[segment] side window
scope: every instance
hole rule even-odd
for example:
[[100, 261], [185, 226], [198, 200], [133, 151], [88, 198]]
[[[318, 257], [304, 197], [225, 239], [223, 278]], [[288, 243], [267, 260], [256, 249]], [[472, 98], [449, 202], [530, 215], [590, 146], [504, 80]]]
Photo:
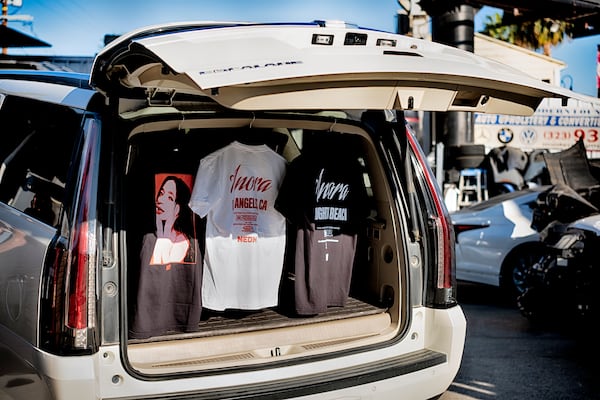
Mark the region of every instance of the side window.
[[2, 124], [0, 154], [0, 201], [13, 207], [49, 225], [56, 225], [62, 205], [65, 183], [76, 138], [80, 128], [81, 115], [69, 108], [21, 98], [8, 96], [4, 101], [0, 110], [0, 120]]

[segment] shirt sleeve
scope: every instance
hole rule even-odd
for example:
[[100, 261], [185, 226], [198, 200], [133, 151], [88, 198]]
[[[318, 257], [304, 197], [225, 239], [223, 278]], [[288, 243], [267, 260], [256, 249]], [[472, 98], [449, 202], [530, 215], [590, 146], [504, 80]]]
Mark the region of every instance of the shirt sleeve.
[[218, 159], [210, 155], [200, 161], [189, 205], [193, 212], [201, 217], [205, 217], [208, 213], [212, 206], [218, 199], [220, 191], [218, 185], [220, 181], [218, 178], [217, 172], [218, 166], [217, 167]]

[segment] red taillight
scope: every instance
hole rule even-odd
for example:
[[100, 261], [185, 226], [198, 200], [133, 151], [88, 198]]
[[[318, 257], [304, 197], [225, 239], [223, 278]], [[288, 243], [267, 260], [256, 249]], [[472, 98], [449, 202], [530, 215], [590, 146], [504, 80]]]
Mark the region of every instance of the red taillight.
[[88, 245], [88, 223], [84, 221], [74, 234], [73, 249], [71, 264], [71, 271], [68, 301], [68, 313], [67, 326], [74, 329], [83, 329], [87, 327], [88, 285], [88, 264], [89, 260]]
[[94, 238], [95, 221], [81, 221], [72, 232], [71, 257], [68, 268], [67, 306], [66, 327], [70, 329], [71, 342], [74, 349], [86, 349], [90, 345], [89, 330], [95, 326], [95, 272], [96, 262]]
[[489, 227], [489, 224], [453, 224], [454, 228], [457, 238], [460, 233], [465, 232], [471, 230], [479, 229]]
[[454, 251], [454, 243], [451, 227], [446, 217], [443, 214], [433, 219], [436, 227], [437, 237], [438, 255], [444, 258], [438, 261], [437, 288], [449, 289], [453, 287], [453, 271], [454, 267], [453, 263]]
[[95, 285], [96, 249], [95, 236], [96, 224], [95, 219], [96, 213], [98, 146], [97, 142], [99, 127], [95, 120], [89, 119], [87, 127], [88, 135], [84, 144], [78, 184], [80, 191], [76, 205], [76, 212], [70, 239], [70, 257], [68, 265], [67, 307], [66, 326], [72, 330], [73, 347], [78, 348], [87, 348], [89, 344], [88, 330], [94, 326], [95, 310]]
[[435, 227], [437, 244], [437, 272], [436, 287], [439, 289], [452, 289], [454, 286], [454, 231], [450, 221], [449, 215], [440, 193], [439, 187], [428, 164], [420, 147], [412, 135], [407, 131], [408, 140], [415, 154], [423, 168], [427, 184], [432, 194], [436, 215], [432, 216]]
[[[40, 334], [44, 349], [50, 352], [60, 354], [79, 354], [92, 352], [96, 343], [96, 291], [97, 245], [96, 241], [97, 221], [97, 200], [99, 145], [99, 125], [96, 119], [87, 119], [83, 130], [87, 133], [80, 149], [81, 155], [76, 177], [75, 190], [70, 201], [72, 214], [63, 216], [63, 227], [53, 243], [54, 250], [45, 270], [45, 284], [43, 296], [46, 300], [43, 305], [41, 321], [43, 325]], [[65, 236], [66, 229], [67, 225], [70, 230]]]

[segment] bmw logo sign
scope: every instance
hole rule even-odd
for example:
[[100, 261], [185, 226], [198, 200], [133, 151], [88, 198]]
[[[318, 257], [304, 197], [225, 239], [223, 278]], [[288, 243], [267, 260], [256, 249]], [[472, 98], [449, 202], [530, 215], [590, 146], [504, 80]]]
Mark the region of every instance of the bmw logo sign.
[[503, 128], [498, 131], [497, 137], [500, 142], [505, 144], [509, 143], [513, 140], [514, 134], [512, 130], [508, 128]]

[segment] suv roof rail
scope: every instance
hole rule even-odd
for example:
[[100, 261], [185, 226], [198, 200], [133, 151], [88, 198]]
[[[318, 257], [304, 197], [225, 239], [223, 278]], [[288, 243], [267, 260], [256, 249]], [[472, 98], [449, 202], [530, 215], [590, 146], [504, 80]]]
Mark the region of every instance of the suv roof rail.
[[61, 84], [74, 87], [93, 90], [89, 83], [89, 74], [76, 72], [58, 71], [23, 70], [17, 70], [5, 69], [0, 71], [0, 79], [8, 79], [33, 81], [57, 84]]

